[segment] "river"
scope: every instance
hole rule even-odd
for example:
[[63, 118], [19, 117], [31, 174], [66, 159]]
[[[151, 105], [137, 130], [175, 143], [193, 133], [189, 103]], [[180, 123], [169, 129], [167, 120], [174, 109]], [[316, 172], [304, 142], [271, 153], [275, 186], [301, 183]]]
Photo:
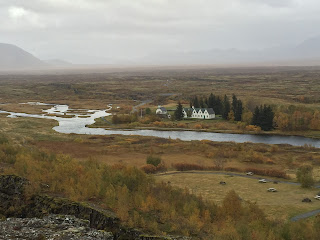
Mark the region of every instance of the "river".
[[[207, 140], [221, 142], [233, 142], [242, 143], [247, 142], [271, 144], [287, 144], [295, 146], [302, 146], [306, 145], [313, 146], [320, 149], [320, 140], [297, 136], [260, 135], [242, 134], [215, 133], [209, 132], [183, 131], [170, 131], [148, 130], [112, 130], [100, 128], [89, 128], [86, 126], [93, 124], [97, 118], [112, 115], [106, 111], [111, 110], [111, 106], [105, 110], [70, 109], [68, 105], [55, 105], [51, 108], [43, 111], [43, 114], [32, 114], [8, 112], [0, 110], [0, 113], [8, 114], [8, 117], [14, 118], [15, 117], [27, 117], [49, 119], [57, 120], [59, 124], [52, 129], [60, 133], [71, 134], [69, 133], [78, 134], [103, 135], [119, 134], [120, 135], [130, 135], [151, 136], [163, 138], [180, 139], [184, 141], [199, 140]], [[32, 104], [47, 105], [42, 103], [28, 103]], [[64, 115], [69, 116], [68, 118], [62, 116]], [[56, 116], [52, 116], [53, 113]]]

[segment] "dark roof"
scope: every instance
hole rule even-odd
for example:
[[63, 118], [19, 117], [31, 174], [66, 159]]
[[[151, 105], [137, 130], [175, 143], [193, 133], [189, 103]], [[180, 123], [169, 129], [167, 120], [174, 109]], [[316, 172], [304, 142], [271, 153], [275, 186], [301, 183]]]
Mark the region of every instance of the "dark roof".
[[167, 111], [166, 108], [162, 107], [160, 107], [160, 110], [163, 111]]
[[207, 110], [209, 114], [215, 114], [214, 110], [212, 108], [208, 108]]

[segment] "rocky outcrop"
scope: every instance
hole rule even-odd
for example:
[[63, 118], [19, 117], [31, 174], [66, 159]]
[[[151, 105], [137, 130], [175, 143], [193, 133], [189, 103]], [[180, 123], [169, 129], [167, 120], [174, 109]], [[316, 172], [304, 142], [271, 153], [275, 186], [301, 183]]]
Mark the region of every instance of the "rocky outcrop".
[[73, 217], [75, 216], [63, 215], [48, 215], [40, 219], [38, 218], [8, 218], [4, 221], [0, 221], [0, 239], [32, 239], [39, 240], [44, 239], [67, 240], [113, 240], [114, 238], [113, 234], [109, 232], [96, 230], [89, 227], [89, 221], [84, 220]]
[[[84, 204], [76, 202], [63, 198], [58, 198], [39, 194], [28, 197], [25, 193], [25, 189], [29, 182], [27, 179], [12, 175], [8, 175], [4, 176], [0, 176], [0, 218], [10, 218], [10, 219], [0, 223], [0, 240], [1, 238], [1, 226], [3, 230], [11, 222], [19, 225], [21, 229], [29, 229], [28, 224], [33, 223], [37, 226], [45, 226], [48, 221], [54, 225], [59, 229], [57, 222], [62, 220], [57, 215], [67, 215], [72, 217], [66, 217], [69, 219], [79, 219], [74, 221], [76, 230], [77, 231], [79, 224], [84, 224], [83, 220], [87, 220], [87, 226], [84, 227], [87, 228], [101, 230], [109, 233], [106, 235], [101, 235], [101, 238], [93, 238], [98, 239], [138, 240], [156, 240], [165, 239], [169, 240], [182, 239], [189, 239], [187, 238], [146, 236], [142, 232], [135, 229], [130, 229], [122, 226], [120, 220], [116, 217], [114, 213], [100, 209]], [[74, 236], [75, 238], [62, 238], [65, 239], [74, 239], [79, 235], [88, 233], [87, 238], [79, 238], [82, 239], [90, 239], [91, 235], [90, 231], [86, 232], [77, 232], [79, 234]], [[67, 229], [71, 228], [72, 222], [71, 222]], [[51, 230], [47, 232], [50, 236]], [[110, 234], [112, 234], [113, 238], [110, 238]], [[23, 223], [27, 224], [24, 228]], [[16, 239], [14, 238], [4, 238], [7, 239]], [[27, 235], [30, 233], [26, 232], [24, 233]], [[37, 239], [31, 237], [29, 239]], [[73, 234], [69, 232], [68, 234]]]

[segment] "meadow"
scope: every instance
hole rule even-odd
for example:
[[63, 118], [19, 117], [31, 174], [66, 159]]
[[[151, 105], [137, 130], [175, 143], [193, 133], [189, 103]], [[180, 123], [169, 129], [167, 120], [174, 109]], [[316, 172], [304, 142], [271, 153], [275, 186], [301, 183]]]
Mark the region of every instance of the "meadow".
[[[163, 166], [162, 171], [177, 171], [181, 165], [193, 170], [197, 169], [233, 172], [244, 174], [249, 169], [268, 173], [263, 177], [296, 182], [296, 172], [299, 167], [309, 165], [313, 167], [313, 175], [317, 185], [320, 181], [320, 149], [309, 146], [297, 147], [286, 145], [273, 145], [246, 143], [199, 141], [185, 141], [150, 137], [113, 135], [107, 136], [94, 136], [56, 133], [52, 128], [57, 125], [57, 121], [31, 118], [7, 118], [7, 114], [0, 114], [0, 134], [4, 134], [10, 143], [19, 150], [15, 151], [5, 146], [1, 155], [0, 172], [19, 174], [37, 181], [51, 182], [53, 187], [50, 193], [59, 194], [79, 201], [93, 201], [97, 204], [115, 211], [127, 225], [148, 229], [152, 233], [170, 233], [190, 235], [205, 239], [222, 225], [221, 232], [217, 235], [217, 239], [228, 239], [225, 230], [231, 226], [221, 215], [233, 189], [242, 198], [243, 214], [251, 217], [232, 229], [234, 236], [240, 233], [248, 221], [253, 225], [253, 211], [261, 213], [249, 204], [254, 203], [265, 212], [266, 216], [259, 224], [252, 228], [256, 235], [263, 234], [259, 239], [291, 239], [276, 237], [284, 234], [284, 225], [289, 218], [297, 214], [319, 208], [320, 202], [302, 203], [301, 200], [306, 197], [311, 198], [317, 193], [316, 189], [303, 189], [298, 186], [286, 184], [259, 184], [257, 180], [238, 177], [202, 174], [181, 173], [173, 175], [146, 175], [138, 169], [146, 169], [148, 156], [160, 157]], [[132, 108], [142, 101], [151, 100], [148, 104], [142, 106], [144, 111], [148, 106], [153, 112], [159, 104], [174, 109], [178, 101], [188, 106], [190, 98], [196, 95], [206, 96], [212, 93], [230, 96], [234, 93], [244, 101], [246, 110], [252, 110], [255, 105], [270, 104], [280, 113], [283, 109], [314, 113], [320, 110], [320, 69], [313, 67], [254, 68], [218, 69], [206, 67], [186, 69], [151, 69], [106, 73], [93, 73], [73, 74], [69, 73], [21, 75], [0, 75], [0, 110], [40, 114], [47, 106], [27, 105], [19, 103], [38, 102], [68, 104], [71, 108], [92, 109], [106, 109], [109, 103], [113, 104], [112, 112], [118, 114], [130, 114]], [[228, 132], [256, 132], [242, 128], [238, 123], [222, 120], [207, 121], [191, 120], [176, 122], [161, 119], [147, 122], [143, 118], [134, 123], [113, 125], [99, 119], [93, 127], [124, 128], [170, 128]], [[103, 183], [105, 175], [101, 169], [117, 169], [120, 175], [127, 174], [141, 183], [151, 186], [145, 193], [137, 194], [142, 198], [149, 198], [149, 201], [131, 198], [117, 181], [104, 185], [105, 189], [95, 188]], [[177, 193], [182, 204], [184, 196], [189, 200], [183, 204], [190, 204], [190, 209], [179, 204], [166, 215], [170, 204], [167, 202], [163, 205], [153, 199], [159, 197], [152, 189], [161, 189], [161, 200], [165, 191], [172, 191], [172, 200]], [[319, 130], [300, 129], [296, 130], [275, 129], [268, 134], [302, 135], [319, 137]], [[118, 196], [124, 201], [130, 200], [130, 207], [122, 209], [115, 202]], [[312, 219], [301, 222], [307, 229], [316, 224]], [[55, 170], [47, 177], [40, 175], [49, 167]], [[268, 187], [276, 187], [280, 192], [270, 193], [266, 191]], [[281, 221], [280, 227], [272, 231], [273, 222]], [[5, 157], [13, 151], [17, 153], [17, 158]], [[74, 167], [79, 170], [71, 176], [67, 176]], [[97, 175], [93, 182], [88, 182], [84, 179]], [[211, 231], [205, 231], [204, 237], [198, 234], [210, 226]], [[113, 195], [108, 199], [104, 191], [111, 191]], [[298, 226], [286, 227], [293, 233]], [[263, 222], [271, 225], [262, 231]], [[225, 186], [219, 185], [219, 181], [227, 181]], [[178, 222], [183, 218], [186, 228]], [[50, 159], [51, 155], [57, 156], [52, 163]], [[153, 223], [149, 227], [145, 222], [149, 220]], [[59, 181], [63, 183], [61, 189], [57, 185]], [[38, 172], [31, 171], [35, 165]], [[162, 224], [167, 220], [171, 226]], [[61, 176], [58, 173], [67, 167]], [[119, 190], [119, 196], [113, 192]], [[109, 116], [108, 122], [113, 122]], [[193, 227], [192, 222], [198, 222]], [[139, 204], [145, 206], [140, 209]], [[29, 169], [26, 173], [23, 169]], [[154, 188], [154, 182], [158, 185]]]

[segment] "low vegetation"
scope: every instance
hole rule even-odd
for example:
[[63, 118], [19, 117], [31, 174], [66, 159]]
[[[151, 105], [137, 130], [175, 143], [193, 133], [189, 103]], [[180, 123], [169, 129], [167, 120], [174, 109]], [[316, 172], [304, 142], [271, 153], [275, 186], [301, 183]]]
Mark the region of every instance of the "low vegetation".
[[[311, 230], [297, 233], [299, 237], [308, 237], [308, 239], [315, 239], [319, 236], [316, 227], [319, 223], [318, 218], [314, 220], [297, 224], [277, 223], [267, 219], [264, 213], [256, 204], [249, 202], [243, 202], [234, 191], [229, 191], [221, 203], [217, 205], [212, 201], [207, 201], [192, 194], [186, 189], [178, 189], [165, 182], [155, 183], [153, 178], [146, 175], [136, 168], [118, 165], [108, 166], [93, 160], [79, 162], [69, 156], [49, 154], [33, 149], [29, 149], [13, 145], [4, 140], [0, 146], [2, 173], [7, 174], [16, 174], [29, 179], [33, 183], [29, 193], [43, 191], [49, 194], [59, 194], [78, 201], [89, 201], [98, 204], [102, 207], [114, 210], [121, 220], [129, 226], [143, 228], [151, 233], [172, 234], [180, 234], [192, 236], [196, 238], [209, 239], [213, 237], [217, 239], [246, 239], [250, 236], [256, 236], [255, 239], [270, 239], [270, 235], [277, 239], [296, 239], [296, 228], [307, 228]], [[283, 232], [287, 234], [289, 238], [282, 238]], [[44, 190], [43, 186], [50, 186]]]
[[[29, 179], [33, 182], [31, 193], [40, 191], [55, 195], [68, 197], [74, 200], [93, 203], [105, 209], [113, 210], [126, 225], [144, 229], [151, 233], [187, 235], [197, 239], [274, 239], [279, 240], [320, 239], [320, 218], [316, 217], [295, 223], [287, 222], [294, 215], [318, 208], [320, 202], [302, 203], [303, 198], [312, 198], [318, 191], [310, 186], [320, 181], [320, 150], [311, 146], [297, 147], [286, 145], [275, 145], [244, 143], [223, 143], [207, 141], [195, 141], [185, 142], [178, 140], [133, 136], [96, 136], [60, 134], [51, 129], [58, 123], [53, 120], [14, 118], [7, 118], [5, 114], [0, 114], [0, 173], [5, 174], [17, 174]], [[320, 111], [319, 84], [320, 68], [306, 68], [204, 69], [179, 70], [151, 69], [147, 71], [89, 74], [23, 75], [0, 75], [0, 106], [2, 110], [40, 114], [43, 106], [31, 106], [19, 103], [33, 101], [67, 104], [73, 109], [108, 109], [108, 104], [113, 103], [111, 111], [114, 115], [97, 121], [93, 127], [124, 128], [169, 128], [234, 133], [264, 133], [263, 130], [271, 130], [268, 134], [302, 135], [320, 138]], [[190, 98], [193, 105], [214, 107], [219, 119], [211, 120], [184, 119], [178, 122], [154, 115], [156, 106], [161, 105], [174, 112], [178, 101], [184, 106], [190, 105]], [[250, 171], [259, 176], [278, 180], [300, 181], [303, 187], [287, 184], [259, 183], [255, 179], [210, 175], [202, 171], [219, 171], [244, 173]], [[197, 170], [197, 176], [179, 172], [175, 175], [164, 175], [165, 171], [183, 171]], [[260, 114], [270, 111], [268, 124], [259, 122]], [[268, 194], [266, 186], [277, 188], [278, 192]], [[143, 101], [147, 103], [134, 110], [133, 106], [139, 105]], [[271, 110], [274, 115], [271, 126]], [[220, 181], [227, 183], [220, 186]]]

